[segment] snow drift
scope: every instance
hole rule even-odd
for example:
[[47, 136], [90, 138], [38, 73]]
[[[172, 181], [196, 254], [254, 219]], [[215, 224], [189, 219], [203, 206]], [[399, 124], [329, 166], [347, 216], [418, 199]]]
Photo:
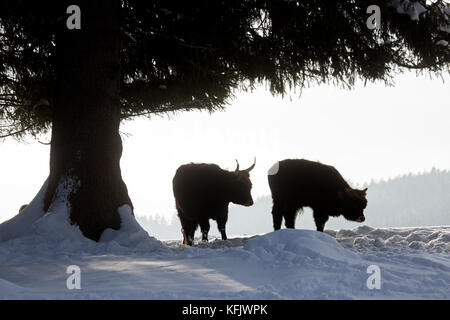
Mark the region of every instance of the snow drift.
[[[106, 230], [98, 243], [85, 238], [77, 227], [69, 223], [69, 209], [63, 201], [44, 214], [42, 208], [42, 190], [30, 206], [15, 217], [0, 226], [0, 299], [374, 299], [450, 299], [450, 227], [399, 228], [379, 229], [363, 226], [350, 230], [328, 231], [324, 233], [308, 230], [281, 230], [263, 235], [233, 238], [226, 241], [214, 239], [208, 243], [196, 241], [195, 247], [186, 247], [179, 241], [161, 242], [149, 236], [130, 213], [130, 209], [127, 205], [118, 209], [122, 222], [121, 230]], [[69, 290], [66, 285], [67, 266], [78, 265], [81, 271], [81, 290]], [[368, 269], [373, 264], [381, 269], [381, 290], [367, 288]]]
[[38, 193], [34, 200], [24, 209], [17, 215], [11, 219], [1, 224], [0, 225], [0, 242], [19, 237], [28, 234], [32, 231], [33, 225], [38, 219], [42, 217], [45, 213], [43, 209], [44, 201], [43, 201], [47, 187], [48, 182], [46, 181], [41, 188]]
[[326, 231], [331, 235], [337, 239], [344, 247], [351, 248], [364, 252], [373, 251], [382, 251], [401, 252], [410, 249], [423, 250], [431, 252], [450, 254], [450, 227], [428, 227], [406, 228], [372, 228], [368, 226], [361, 226], [351, 230]]
[[43, 253], [48, 251], [59, 252], [82, 252], [89, 253], [108, 252], [120, 250], [145, 251], [161, 248], [163, 243], [150, 236], [139, 224], [131, 213], [131, 209], [127, 204], [117, 209], [121, 219], [121, 229], [117, 231], [110, 229], [105, 230], [98, 243], [85, 237], [77, 226], [70, 224], [69, 214], [70, 210], [69, 205], [65, 200], [67, 195], [74, 187], [69, 179], [66, 184], [60, 187], [57, 193], [58, 200], [54, 201], [47, 213], [43, 210], [45, 191], [47, 186], [46, 182], [31, 203], [23, 210], [14, 217], [0, 225], [0, 242], [13, 243], [17, 250], [26, 252], [30, 249]]

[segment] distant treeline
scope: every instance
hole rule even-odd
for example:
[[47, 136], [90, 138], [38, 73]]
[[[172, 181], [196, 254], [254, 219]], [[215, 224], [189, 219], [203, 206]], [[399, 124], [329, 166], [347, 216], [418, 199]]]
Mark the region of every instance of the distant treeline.
[[[410, 174], [379, 182], [372, 181], [368, 185], [368, 206], [365, 212], [366, 220], [363, 224], [373, 227], [403, 227], [445, 225], [450, 225], [450, 171], [433, 169], [429, 172], [418, 174]], [[242, 207], [231, 204], [227, 229], [230, 236], [235, 235], [255, 234], [273, 231], [271, 210], [272, 206], [272, 200], [270, 196], [265, 196], [257, 199], [252, 207]], [[159, 239], [181, 239], [181, 225], [175, 213], [170, 220], [166, 220], [161, 217], [138, 217], [138, 222], [153, 236]], [[327, 224], [325, 229], [333, 229], [352, 228], [360, 225], [355, 222], [346, 221], [343, 217], [335, 218], [331, 217]], [[297, 219], [296, 228], [315, 229], [311, 209], [306, 209]], [[210, 235], [215, 236], [219, 235], [215, 222], [212, 221]]]

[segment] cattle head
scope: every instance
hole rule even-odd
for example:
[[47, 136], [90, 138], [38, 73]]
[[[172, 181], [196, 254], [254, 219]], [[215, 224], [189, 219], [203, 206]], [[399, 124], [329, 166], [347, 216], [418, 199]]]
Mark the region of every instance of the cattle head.
[[249, 174], [251, 170], [255, 167], [256, 163], [256, 157], [253, 165], [248, 168], [244, 170], [239, 170], [239, 164], [236, 159], [237, 165], [235, 170], [232, 174], [231, 198], [231, 202], [240, 205], [249, 206], [253, 205], [253, 200], [251, 195], [251, 191], [252, 185]]
[[343, 191], [338, 192], [338, 198], [340, 202], [341, 213], [347, 220], [359, 222], [365, 222], [365, 217], [363, 212], [367, 205], [366, 192], [367, 188], [361, 190], [348, 188]]

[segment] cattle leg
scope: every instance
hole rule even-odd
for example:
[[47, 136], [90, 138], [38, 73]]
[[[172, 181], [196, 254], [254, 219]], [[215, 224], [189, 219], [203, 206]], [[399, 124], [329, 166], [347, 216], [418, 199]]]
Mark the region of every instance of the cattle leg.
[[296, 216], [296, 212], [295, 211], [293, 212], [287, 212], [284, 218], [285, 218], [285, 224], [286, 228], [293, 229], [295, 229]]
[[221, 234], [222, 240], [227, 240], [226, 230], [225, 226], [228, 219], [228, 209], [227, 207], [222, 209], [224, 210], [220, 212], [216, 221], [217, 221], [217, 227]]
[[186, 229], [185, 229], [187, 226], [185, 222], [185, 221], [180, 214], [178, 216], [180, 220], [181, 226], [182, 227], [181, 230], [183, 237], [183, 244], [186, 245], [187, 245], [187, 238]]
[[183, 245], [187, 245], [187, 236], [183, 228], [181, 230], [183, 237]]
[[192, 227], [191, 228], [190, 232], [188, 234], [188, 245], [191, 246], [193, 245], [195, 232], [197, 228], [197, 224], [194, 223]]
[[210, 227], [209, 220], [205, 220], [200, 222], [200, 226], [202, 235], [202, 241], [208, 241], [208, 233], [210, 229]]
[[217, 223], [218, 229], [221, 234], [222, 241], [223, 240], [227, 240], [226, 229], [225, 227], [227, 219], [221, 219], [216, 221], [218, 222]]
[[197, 227], [197, 224], [193, 221], [185, 218], [181, 215], [179, 213], [179, 218], [181, 223], [183, 236], [183, 244], [187, 245], [192, 246], [194, 238], [195, 231]]
[[274, 202], [272, 210], [273, 222], [273, 226], [275, 231], [280, 229], [281, 227], [283, 215], [282, 213], [282, 209], [279, 203], [275, 201]]
[[187, 245], [192, 246], [194, 242], [194, 238], [195, 232], [198, 226], [198, 225], [195, 221], [189, 220], [188, 221], [187, 220], [188, 224], [187, 229], [185, 229], [185, 233], [187, 240]]
[[223, 228], [219, 227], [219, 232], [220, 230], [222, 240], [227, 240], [226, 229], [225, 231], [225, 226], [221, 227]]
[[324, 230], [325, 224], [327, 221], [329, 217], [328, 215], [323, 213], [323, 212], [316, 210], [313, 211], [313, 215], [315, 222], [317, 231], [323, 232]]

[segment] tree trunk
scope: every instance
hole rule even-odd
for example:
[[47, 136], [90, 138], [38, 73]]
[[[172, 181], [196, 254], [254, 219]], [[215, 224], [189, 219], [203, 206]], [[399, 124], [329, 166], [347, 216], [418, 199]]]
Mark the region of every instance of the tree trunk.
[[[121, 222], [117, 209], [126, 203], [133, 209], [126, 186], [121, 177], [120, 162], [122, 151], [122, 142], [119, 134], [120, 116], [120, 102], [119, 98], [120, 82], [120, 0], [90, 0], [81, 2], [81, 30], [69, 30], [66, 26], [66, 20], [71, 14], [65, 14], [67, 8], [71, 3], [64, 1], [61, 5], [61, 14], [64, 18], [58, 27], [56, 38], [56, 75], [54, 108], [51, 147], [49, 183], [45, 199], [45, 211], [49, 210], [55, 201], [66, 200], [69, 205], [71, 223], [78, 225], [83, 234], [97, 242], [105, 228], [119, 229]], [[66, 194], [58, 191], [66, 185], [67, 181], [72, 181], [76, 187]]]

